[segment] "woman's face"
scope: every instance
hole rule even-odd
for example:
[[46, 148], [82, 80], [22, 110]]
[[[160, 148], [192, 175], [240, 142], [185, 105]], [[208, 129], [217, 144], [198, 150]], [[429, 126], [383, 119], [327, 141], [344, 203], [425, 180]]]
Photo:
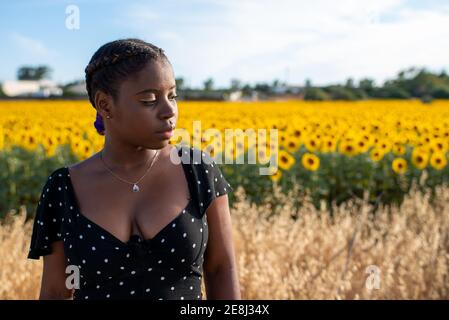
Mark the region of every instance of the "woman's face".
[[169, 62], [157, 60], [149, 62], [138, 72], [132, 75], [120, 84], [118, 91], [118, 97], [114, 100], [110, 99], [111, 105], [112, 119], [110, 119], [106, 132], [115, 139], [119, 139], [123, 142], [138, 147], [140, 146], [149, 149], [159, 149], [165, 147], [169, 142], [171, 135], [166, 133], [160, 133], [170, 128], [170, 120], [175, 126], [178, 116], [177, 102], [174, 98], [176, 95], [176, 85], [173, 71]]

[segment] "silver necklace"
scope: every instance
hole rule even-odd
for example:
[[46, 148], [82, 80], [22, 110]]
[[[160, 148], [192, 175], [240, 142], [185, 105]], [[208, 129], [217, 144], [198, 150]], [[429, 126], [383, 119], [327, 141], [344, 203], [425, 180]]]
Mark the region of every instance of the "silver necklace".
[[[153, 157], [151, 163], [149, 167], [146, 171], [144, 175], [137, 181], [133, 183], [125, 180], [121, 178], [112, 172], [112, 171], [106, 164], [103, 159], [102, 153], [103, 155], [103, 149], [102, 152], [100, 154], [100, 158], [105, 166], [109, 172], [117, 178], [126, 183], [133, 185], [132, 190], [134, 192], [139, 192], [140, 190], [139, 186], [137, 185], [149, 171], [152, 167], [155, 160], [158, 156], [160, 150], [157, 150], [155, 155]], [[145, 164], [148, 164], [148, 160], [147, 163]]]

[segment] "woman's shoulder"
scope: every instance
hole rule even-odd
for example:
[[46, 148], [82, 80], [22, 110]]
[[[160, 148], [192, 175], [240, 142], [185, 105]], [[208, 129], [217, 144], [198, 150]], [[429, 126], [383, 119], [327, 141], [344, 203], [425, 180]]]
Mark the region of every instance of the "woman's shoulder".
[[63, 167], [58, 167], [49, 172], [51, 173], [47, 175], [47, 183], [51, 183], [49, 182], [60, 180], [67, 177], [68, 173], [69, 173], [68, 168], [67, 166], [61, 166]]

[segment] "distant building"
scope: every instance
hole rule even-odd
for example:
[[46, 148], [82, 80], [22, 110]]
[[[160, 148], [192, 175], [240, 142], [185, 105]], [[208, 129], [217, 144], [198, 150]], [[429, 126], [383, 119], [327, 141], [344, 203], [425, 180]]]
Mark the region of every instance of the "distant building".
[[34, 97], [41, 98], [39, 97], [61, 96], [63, 91], [56, 83], [50, 80], [43, 79], [41, 80], [10, 80], [2, 82], [2, 90], [6, 96], [13, 97]]
[[189, 89], [184, 90], [180, 90], [179, 95], [181, 100], [196, 100], [219, 101], [236, 101], [241, 99], [242, 93], [239, 91], [219, 90], [213, 90], [205, 91], [207, 90]]
[[64, 94], [66, 95], [81, 96], [86, 96], [86, 98], [88, 94], [86, 88], [86, 82], [84, 81], [77, 81], [79, 82], [72, 83], [65, 86], [64, 90]]

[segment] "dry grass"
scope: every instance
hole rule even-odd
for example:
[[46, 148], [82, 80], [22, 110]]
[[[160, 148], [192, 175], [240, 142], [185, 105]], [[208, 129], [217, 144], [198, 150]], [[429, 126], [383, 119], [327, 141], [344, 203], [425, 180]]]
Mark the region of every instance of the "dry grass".
[[[236, 192], [239, 199], [232, 210], [234, 237], [242, 294], [244, 299], [449, 299], [449, 188], [439, 188], [436, 203], [430, 204], [429, 196], [413, 192], [399, 208], [378, 211], [374, 220], [370, 214], [370, 207], [362, 201], [354, 201], [343, 206], [335, 207], [335, 219], [324, 213], [325, 209], [317, 210], [305, 199], [303, 207], [297, 211], [293, 209], [288, 197], [277, 194], [273, 195], [281, 201], [281, 206], [275, 209], [268, 205], [252, 206], [246, 201], [243, 190], [239, 188]], [[31, 228], [30, 222], [24, 223], [25, 212], [21, 212], [14, 217], [9, 217], [0, 227], [0, 299], [32, 299], [37, 297], [40, 284], [41, 261], [26, 260]], [[377, 266], [380, 273], [380, 289], [369, 290], [366, 286], [368, 275], [365, 269], [371, 265]]]

